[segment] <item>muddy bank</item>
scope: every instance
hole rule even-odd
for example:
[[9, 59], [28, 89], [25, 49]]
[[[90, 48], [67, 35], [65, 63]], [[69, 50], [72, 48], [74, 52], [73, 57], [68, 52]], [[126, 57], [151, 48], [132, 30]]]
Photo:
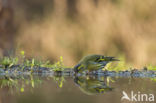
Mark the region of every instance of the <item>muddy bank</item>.
[[63, 70], [65, 71], [54, 71], [53, 68], [39, 67], [35, 66], [37, 67], [24, 67], [17, 65], [14, 66], [5, 68], [4, 69], [1, 65], [0, 68], [0, 75], [10, 75], [14, 74], [18, 75], [27, 74], [40, 74], [51, 75], [66, 76], [70, 76], [77, 75], [75, 76], [91, 75], [105, 76], [116, 77], [156, 77], [156, 71], [145, 69], [138, 70], [136, 69], [121, 71], [111, 71], [107, 70], [103, 71], [99, 71], [92, 73], [85, 73], [81, 74], [79, 73], [75, 74], [72, 68], [67, 68]]

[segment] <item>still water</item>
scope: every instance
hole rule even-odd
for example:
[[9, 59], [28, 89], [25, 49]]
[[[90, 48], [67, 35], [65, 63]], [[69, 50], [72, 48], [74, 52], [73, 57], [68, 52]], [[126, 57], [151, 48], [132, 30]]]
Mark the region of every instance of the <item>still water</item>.
[[[64, 76], [42, 75], [26, 75], [24, 76], [1, 76], [0, 79], [0, 87], [1, 85], [0, 94], [0, 103], [136, 103], [136, 101], [129, 101], [125, 99], [121, 100], [121, 99], [123, 95], [123, 90], [130, 98], [132, 92], [137, 95], [136, 96], [137, 100], [138, 100], [139, 95], [141, 99], [141, 94], [147, 94], [145, 95], [148, 96], [143, 98], [144, 101], [140, 103], [147, 103], [150, 101], [145, 101], [147, 99], [150, 97], [150, 94], [155, 95], [156, 93], [156, 79], [154, 78], [146, 78], [120, 77], [112, 77], [94, 76], [90, 76], [72, 77]], [[155, 103], [156, 101], [154, 102], [149, 102], [151, 103]]]

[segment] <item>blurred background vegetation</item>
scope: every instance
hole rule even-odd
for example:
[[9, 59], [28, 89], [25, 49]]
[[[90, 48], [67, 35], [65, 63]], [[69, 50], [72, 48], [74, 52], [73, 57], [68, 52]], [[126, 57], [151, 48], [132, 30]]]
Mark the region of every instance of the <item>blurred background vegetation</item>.
[[143, 66], [149, 64], [149, 63], [155, 65], [156, 63], [156, 28], [156, 1], [154, 0], [91, 0], [0, 0], [0, 57], [10, 54], [15, 55], [21, 50], [25, 51], [27, 57], [42, 57], [53, 61], [57, 60], [62, 55], [64, 59], [64, 64], [69, 66], [74, 65], [79, 61], [79, 59], [88, 54], [101, 54], [109, 56], [125, 57], [127, 63], [132, 64], [137, 67]]

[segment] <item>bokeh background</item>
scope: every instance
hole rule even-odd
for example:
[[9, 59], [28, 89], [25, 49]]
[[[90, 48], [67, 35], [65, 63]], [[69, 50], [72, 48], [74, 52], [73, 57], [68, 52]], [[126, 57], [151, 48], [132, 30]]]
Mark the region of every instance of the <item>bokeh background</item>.
[[20, 50], [24, 50], [27, 57], [42, 57], [54, 61], [58, 60], [60, 56], [63, 56], [65, 65], [69, 66], [74, 65], [79, 61], [79, 59], [88, 54], [100, 54], [110, 56], [125, 57], [126, 62], [138, 67], [150, 64], [156, 65], [156, 28], [156, 0], [93, 0], [0, 0], [0, 56], [13, 55], [18, 54]]

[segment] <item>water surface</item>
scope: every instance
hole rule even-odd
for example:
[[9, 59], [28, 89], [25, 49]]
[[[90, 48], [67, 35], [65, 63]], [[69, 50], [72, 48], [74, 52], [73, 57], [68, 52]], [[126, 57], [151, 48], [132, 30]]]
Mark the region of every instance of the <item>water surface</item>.
[[93, 76], [71, 77], [56, 76], [50, 75], [27, 75], [25, 76], [1, 76], [0, 83], [1, 88], [0, 91], [0, 103], [130, 103], [129, 101], [125, 100], [121, 101], [121, 97], [123, 96], [122, 92], [125, 91], [129, 96], [132, 91], [137, 94], [140, 93], [152, 94], [156, 95], [156, 83], [155, 78], [144, 78], [122, 77], [113, 77]]

